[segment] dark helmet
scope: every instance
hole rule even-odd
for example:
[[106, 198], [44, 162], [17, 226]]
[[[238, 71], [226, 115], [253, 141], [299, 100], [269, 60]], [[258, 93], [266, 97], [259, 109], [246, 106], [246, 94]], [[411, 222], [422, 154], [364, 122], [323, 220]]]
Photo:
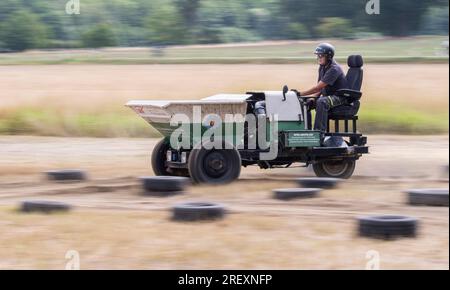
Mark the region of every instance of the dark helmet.
[[321, 54], [322, 55], [327, 55], [329, 59], [331, 59], [333, 58], [335, 54], [335, 50], [334, 46], [328, 43], [322, 43], [318, 45], [314, 53], [317, 55]]

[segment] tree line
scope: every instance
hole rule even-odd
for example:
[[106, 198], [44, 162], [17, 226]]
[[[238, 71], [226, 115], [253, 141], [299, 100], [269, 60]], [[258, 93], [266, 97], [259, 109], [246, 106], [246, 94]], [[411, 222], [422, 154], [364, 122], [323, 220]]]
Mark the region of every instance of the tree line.
[[69, 0], [0, 0], [0, 49], [18, 51], [34, 48], [66, 48], [120, 46], [148, 46], [184, 44], [222, 43], [265, 40], [325, 38], [331, 37], [344, 38], [356, 38], [376, 36], [405, 36], [419, 34], [439, 34], [448, 35], [448, 0], [380, 0], [380, 13], [372, 15], [366, 13], [367, 0], [177, 0], [78, 0], [80, 4], [79, 15], [65, 10]]

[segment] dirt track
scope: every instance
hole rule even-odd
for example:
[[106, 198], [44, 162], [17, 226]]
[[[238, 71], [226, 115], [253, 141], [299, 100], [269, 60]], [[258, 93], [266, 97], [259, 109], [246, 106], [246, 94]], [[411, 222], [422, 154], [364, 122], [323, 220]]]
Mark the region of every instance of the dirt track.
[[[0, 182], [31, 180], [35, 180], [41, 172], [58, 168], [82, 168], [90, 171], [93, 178], [111, 178], [129, 176], [150, 175], [151, 171], [149, 162], [152, 149], [158, 140], [154, 139], [98, 138], [64, 138], [42, 137], [12, 136], [2, 136], [0, 140], [1, 157], [0, 162]], [[358, 161], [355, 177], [398, 178], [396, 177], [410, 178], [438, 177], [442, 170], [442, 166], [448, 165], [449, 155], [449, 136], [414, 136], [376, 135], [369, 137], [370, 154]], [[274, 176], [278, 175], [296, 177], [300, 175], [311, 175], [309, 171], [303, 168], [282, 169], [265, 171], [253, 167], [243, 170], [242, 177], [256, 176]]]
[[[415, 187], [448, 187], [448, 174], [443, 173], [443, 167], [448, 165], [449, 136], [369, 136], [371, 154], [360, 160], [354, 177], [337, 189], [323, 192], [320, 198], [305, 201], [283, 202], [272, 199], [270, 189], [295, 186], [294, 177], [313, 175], [306, 167], [265, 171], [254, 168], [244, 169], [240, 181], [230, 185], [217, 187], [191, 187], [186, 194], [168, 198], [150, 198], [141, 196], [137, 176], [150, 175], [149, 156], [152, 148], [157, 140], [135, 139], [48, 138], [38, 137], [0, 137], [1, 156], [0, 163], [0, 268], [64, 268], [64, 252], [72, 248], [81, 252], [82, 268], [365, 268], [365, 253], [373, 249], [381, 252], [382, 268], [449, 268], [449, 208], [411, 207], [406, 205], [403, 190]], [[360, 214], [391, 213], [413, 215], [422, 219], [420, 238], [386, 242], [363, 239], [355, 237], [354, 218]], [[230, 217], [221, 222], [190, 225], [169, 222], [167, 210], [172, 204], [185, 200], [210, 200], [225, 203], [231, 211]], [[72, 214], [52, 216], [21, 215], [11, 210], [23, 199], [48, 199], [69, 202], [77, 207]], [[71, 184], [56, 184], [44, 180], [40, 172], [56, 168], [83, 168], [90, 172], [90, 182]]]

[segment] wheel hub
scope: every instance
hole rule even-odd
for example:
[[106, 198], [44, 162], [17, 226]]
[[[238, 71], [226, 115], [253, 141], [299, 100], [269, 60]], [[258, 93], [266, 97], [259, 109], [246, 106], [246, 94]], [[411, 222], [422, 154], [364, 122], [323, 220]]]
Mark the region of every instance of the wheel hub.
[[223, 160], [215, 159], [213, 160], [212, 160], [209, 164], [211, 168], [215, 170], [219, 170], [223, 168]]
[[211, 152], [205, 159], [204, 165], [205, 170], [208, 175], [217, 177], [222, 175], [226, 172], [227, 168], [227, 164], [226, 160], [223, 155], [219, 152]]

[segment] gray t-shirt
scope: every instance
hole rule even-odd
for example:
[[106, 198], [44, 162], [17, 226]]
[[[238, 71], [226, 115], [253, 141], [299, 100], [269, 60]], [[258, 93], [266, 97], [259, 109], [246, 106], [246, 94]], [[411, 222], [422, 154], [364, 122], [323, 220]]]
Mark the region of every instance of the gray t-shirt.
[[347, 81], [344, 73], [341, 67], [337, 62], [333, 60], [328, 66], [321, 65], [319, 68], [319, 80], [327, 84], [327, 86], [322, 90], [321, 95], [327, 96], [334, 95], [337, 90], [342, 89], [347, 89], [348, 87]]

